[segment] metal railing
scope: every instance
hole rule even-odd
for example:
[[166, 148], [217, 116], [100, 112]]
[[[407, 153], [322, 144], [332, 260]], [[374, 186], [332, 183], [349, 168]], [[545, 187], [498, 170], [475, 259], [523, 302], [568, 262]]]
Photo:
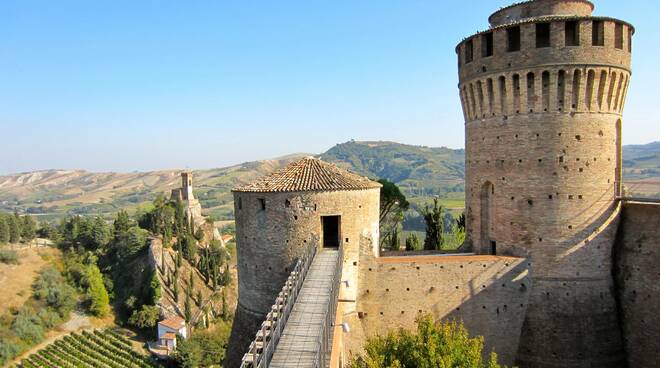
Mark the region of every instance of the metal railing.
[[333, 280], [329, 291], [330, 299], [326, 306], [325, 314], [322, 327], [317, 342], [318, 347], [314, 365], [314, 368], [324, 368], [329, 366], [329, 362], [332, 351], [332, 343], [334, 331], [334, 325], [338, 302], [338, 296], [340, 285], [342, 272], [343, 252], [343, 246], [341, 243], [338, 249], [338, 255], [335, 264]]
[[251, 343], [247, 353], [243, 356], [240, 368], [266, 368], [269, 364], [294, 305], [310, 266], [316, 254], [317, 250], [317, 246], [310, 246], [302, 257], [298, 259], [294, 268], [285, 282], [281, 292], [279, 294], [256, 335], [255, 339]]
[[[241, 363], [241, 368], [267, 368], [269, 365], [307, 274], [317, 251], [316, 246], [311, 246], [304, 256], [298, 260], [294, 269], [289, 277], [262, 325], [256, 335], [255, 340], [251, 343], [248, 351], [244, 356]], [[327, 367], [332, 349], [332, 342], [337, 305], [343, 258], [343, 246], [340, 245], [334, 267], [333, 278], [330, 288], [327, 292], [330, 297], [323, 313], [324, 317], [320, 332], [316, 342], [316, 355], [314, 359], [313, 368]]]

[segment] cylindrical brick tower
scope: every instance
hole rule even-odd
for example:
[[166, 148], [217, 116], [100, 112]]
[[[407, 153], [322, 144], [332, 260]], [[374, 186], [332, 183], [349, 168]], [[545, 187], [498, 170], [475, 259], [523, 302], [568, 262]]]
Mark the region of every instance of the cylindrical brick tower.
[[[342, 274], [342, 280], [347, 280], [340, 289], [340, 299], [351, 304], [354, 312], [358, 278], [359, 244], [362, 237], [370, 238], [373, 244], [378, 244], [379, 226], [380, 184], [315, 158], [308, 157], [293, 163], [283, 169], [256, 181], [233, 190], [235, 211], [239, 297], [234, 325], [230, 342], [228, 368], [236, 366], [274, 302], [297, 260], [310, 246], [335, 248], [342, 244], [344, 254]], [[351, 305], [343, 305], [342, 313], [351, 313]]]
[[495, 12], [489, 19], [491, 27], [462, 41], [457, 47], [459, 70], [459, 90], [465, 118], [467, 241], [476, 252], [530, 257], [534, 283], [519, 348], [518, 363], [521, 367], [621, 367], [624, 361], [613, 290], [611, 255], [618, 217], [621, 182], [621, 118], [630, 76], [631, 45], [634, 28], [628, 23], [612, 18], [591, 16], [594, 6], [586, 0], [538, 0], [519, 3]]

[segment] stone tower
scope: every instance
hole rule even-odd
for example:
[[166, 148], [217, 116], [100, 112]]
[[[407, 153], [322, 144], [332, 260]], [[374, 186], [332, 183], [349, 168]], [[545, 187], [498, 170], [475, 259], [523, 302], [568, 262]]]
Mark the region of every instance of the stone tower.
[[298, 258], [303, 255], [309, 246], [324, 247], [337, 247], [342, 243], [344, 253], [342, 280], [349, 280], [340, 288], [340, 299], [352, 302], [350, 306], [343, 306], [345, 313], [354, 312], [358, 279], [359, 241], [364, 237], [369, 238], [372, 244], [378, 244], [379, 232], [379, 216], [380, 184], [315, 158], [309, 157], [292, 163], [283, 169], [256, 181], [233, 190], [236, 228], [237, 259], [239, 290], [238, 303], [230, 343], [227, 367], [233, 367], [237, 365], [284, 284]]
[[194, 199], [193, 193], [192, 176], [192, 172], [186, 171], [181, 173], [182, 183], [182, 192], [183, 200], [189, 200]]
[[621, 118], [630, 77], [633, 26], [613, 18], [591, 16], [594, 5], [585, 0], [538, 0], [522, 2], [502, 9], [489, 16], [490, 28], [467, 38], [458, 45], [459, 89], [465, 119], [467, 242], [476, 252], [530, 257], [534, 284], [521, 339], [517, 363], [522, 367], [621, 367], [624, 359], [613, 291], [611, 256], [618, 218], [621, 189]]

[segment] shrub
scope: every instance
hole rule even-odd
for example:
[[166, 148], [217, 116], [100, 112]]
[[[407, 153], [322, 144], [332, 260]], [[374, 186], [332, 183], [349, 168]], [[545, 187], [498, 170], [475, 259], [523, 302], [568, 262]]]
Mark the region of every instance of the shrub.
[[44, 335], [44, 331], [41, 325], [41, 320], [31, 308], [23, 308], [22, 307], [12, 324], [12, 329], [20, 339], [29, 345], [33, 345], [43, 340]]
[[11, 340], [6, 338], [2, 338], [4, 339], [0, 339], [0, 365], [3, 366], [9, 361], [19, 354], [24, 350], [23, 345], [18, 341]]
[[484, 342], [483, 337], [471, 338], [462, 323], [452, 322], [445, 322], [435, 323], [430, 315], [426, 315], [417, 319], [417, 332], [412, 332], [401, 329], [383, 336], [377, 336], [369, 339], [365, 346], [366, 353], [355, 358], [350, 364], [350, 368], [368, 368], [391, 367], [409, 368], [422, 367], [451, 367], [474, 368], [502, 368], [497, 362], [497, 357], [495, 353], [491, 353], [489, 361], [485, 362], [482, 357], [483, 346]]
[[19, 258], [17, 252], [12, 250], [4, 249], [0, 249], [0, 261], [1, 263], [10, 264], [19, 264]]
[[59, 272], [52, 266], [48, 266], [43, 269], [33, 284], [33, 297], [38, 300], [44, 300], [48, 306], [53, 308], [59, 313], [61, 317], [66, 317], [76, 304], [76, 295], [75, 291], [66, 281]]

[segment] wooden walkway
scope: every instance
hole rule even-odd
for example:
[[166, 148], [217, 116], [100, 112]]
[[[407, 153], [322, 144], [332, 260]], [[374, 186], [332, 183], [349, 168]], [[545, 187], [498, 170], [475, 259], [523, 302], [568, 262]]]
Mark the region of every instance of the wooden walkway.
[[330, 307], [332, 283], [335, 279], [335, 271], [339, 254], [337, 250], [324, 249], [316, 254], [285, 327], [269, 366], [271, 368], [311, 368], [316, 367], [319, 349], [319, 344], [326, 315], [326, 310]]

